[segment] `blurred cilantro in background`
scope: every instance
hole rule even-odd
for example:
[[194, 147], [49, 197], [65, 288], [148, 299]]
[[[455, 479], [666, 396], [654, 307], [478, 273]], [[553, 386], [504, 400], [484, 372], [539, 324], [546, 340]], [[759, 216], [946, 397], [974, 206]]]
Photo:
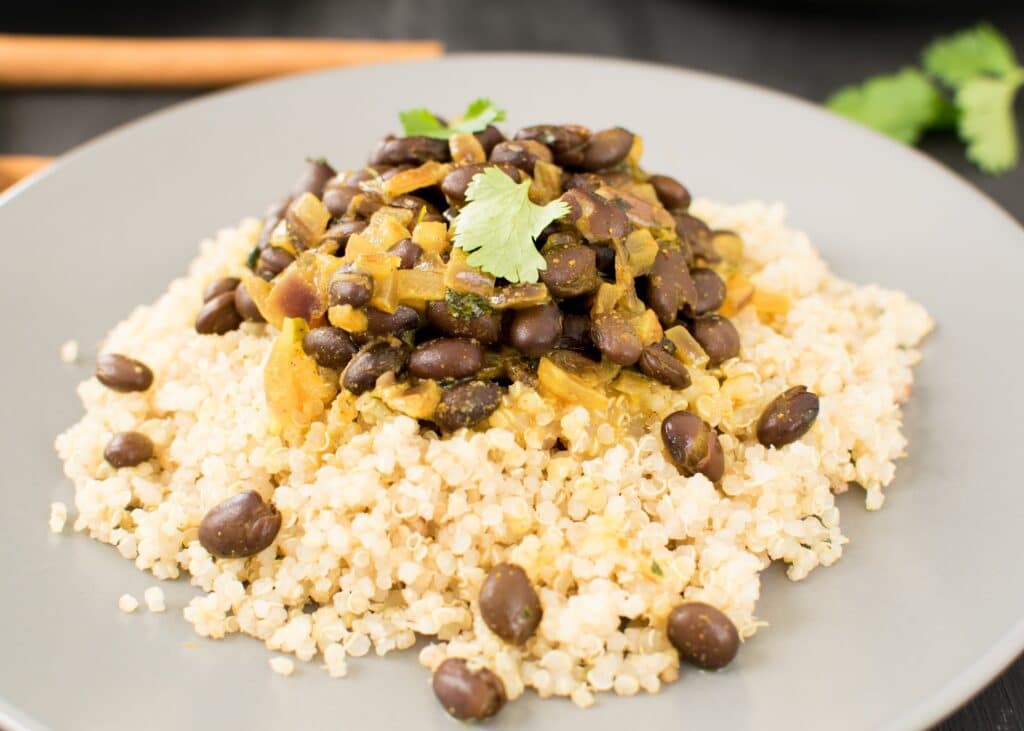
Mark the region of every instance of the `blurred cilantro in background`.
[[896, 73], [872, 77], [861, 84], [845, 87], [834, 93], [825, 103], [831, 110], [909, 144], [915, 144], [925, 131], [955, 129], [966, 144], [966, 156], [986, 173], [1004, 173], [1016, 167], [1019, 156], [1019, 144], [1013, 108], [1015, 95], [1024, 82], [1024, 67], [1020, 66], [1008, 40], [993, 27], [985, 23], [935, 41], [922, 53], [922, 69], [908, 67]]

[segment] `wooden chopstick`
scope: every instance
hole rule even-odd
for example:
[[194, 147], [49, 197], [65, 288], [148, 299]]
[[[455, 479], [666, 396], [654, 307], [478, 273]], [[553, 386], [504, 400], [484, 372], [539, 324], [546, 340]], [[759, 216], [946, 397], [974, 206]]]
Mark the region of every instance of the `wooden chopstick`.
[[0, 155], [0, 190], [5, 189], [22, 178], [27, 176], [48, 165], [54, 160], [50, 157], [25, 155]]
[[0, 34], [0, 86], [15, 87], [164, 88], [211, 88], [312, 69], [380, 62], [432, 58], [442, 55], [445, 47], [438, 41], [401, 41], [263, 38], [125, 38], [7, 35]]

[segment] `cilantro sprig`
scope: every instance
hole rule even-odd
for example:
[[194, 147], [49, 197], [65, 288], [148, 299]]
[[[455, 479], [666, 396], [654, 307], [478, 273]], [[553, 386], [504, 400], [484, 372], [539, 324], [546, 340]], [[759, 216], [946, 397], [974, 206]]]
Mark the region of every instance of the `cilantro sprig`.
[[402, 111], [398, 114], [406, 136], [424, 136], [436, 139], [446, 140], [453, 135], [463, 133], [474, 133], [482, 131], [490, 124], [505, 119], [505, 110], [499, 108], [487, 98], [478, 98], [469, 104], [462, 116], [451, 124], [445, 125], [435, 115], [425, 108], [415, 108]]
[[475, 175], [467, 186], [466, 197], [467, 202], [453, 222], [455, 246], [467, 252], [467, 263], [497, 277], [501, 277], [513, 283], [538, 281], [540, 271], [546, 268], [545, 260], [536, 247], [535, 240], [546, 226], [571, 212], [566, 202], [556, 200], [541, 206], [529, 200], [530, 179], [517, 183], [498, 168], [490, 167]]
[[835, 112], [876, 129], [898, 140], [911, 144], [916, 143], [925, 131], [955, 128], [966, 145], [966, 156], [987, 173], [1003, 173], [1015, 167], [1019, 158], [1019, 142], [1013, 109], [1016, 93], [1024, 84], [1024, 67], [1020, 66], [1009, 41], [991, 25], [985, 23], [932, 42], [922, 53], [922, 69], [906, 68], [897, 73], [873, 77], [861, 84], [840, 89], [827, 100], [826, 105]]

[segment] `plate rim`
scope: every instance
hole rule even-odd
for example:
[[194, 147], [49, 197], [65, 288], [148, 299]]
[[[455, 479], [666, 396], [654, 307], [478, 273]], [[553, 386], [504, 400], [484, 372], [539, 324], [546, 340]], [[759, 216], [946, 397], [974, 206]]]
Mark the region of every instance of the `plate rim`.
[[[822, 123], [838, 125], [844, 134], [865, 135], [884, 145], [890, 155], [903, 155], [927, 166], [932, 174], [942, 175], [966, 194], [983, 203], [1005, 224], [1024, 238], [1024, 224], [971, 181], [917, 148], [897, 142], [883, 134], [838, 115], [809, 100], [771, 87], [694, 68], [667, 63], [600, 55], [563, 52], [497, 51], [448, 52], [440, 58], [334, 67], [257, 80], [226, 88], [210, 90], [122, 123], [73, 147], [55, 158], [47, 167], [17, 182], [0, 194], [0, 218], [6, 206], [42, 181], [56, 175], [85, 156], [137, 128], [142, 128], [196, 106], [215, 104], [231, 97], [288, 85], [298, 80], [342, 74], [363, 69], [394, 68], [466, 62], [514, 62], [523, 61], [611, 65], [698, 78], [705, 82], [727, 86], [744, 93], [766, 97], [774, 103], [793, 106], [818, 118]], [[1023, 611], [1017, 622], [971, 662], [936, 691], [912, 704], [888, 723], [887, 728], [896, 729], [928, 728], [951, 715], [982, 691], [1024, 652], [1024, 615]], [[47, 731], [50, 727], [23, 711], [0, 695], [0, 726], [16, 731]]]

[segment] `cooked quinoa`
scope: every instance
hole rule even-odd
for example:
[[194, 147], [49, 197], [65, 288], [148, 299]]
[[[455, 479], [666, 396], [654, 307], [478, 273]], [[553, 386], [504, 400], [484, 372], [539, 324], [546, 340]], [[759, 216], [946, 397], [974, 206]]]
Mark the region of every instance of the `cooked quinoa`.
[[[720, 608], [748, 640], [764, 622], [755, 614], [762, 570], [778, 559], [794, 581], [840, 558], [845, 543], [834, 495], [858, 484], [868, 509], [879, 509], [905, 447], [899, 406], [910, 394], [918, 343], [933, 325], [924, 309], [899, 292], [851, 284], [831, 275], [805, 234], [786, 227], [784, 207], [754, 202], [732, 207], [698, 199], [691, 209], [714, 228], [736, 231], [745, 243], [743, 258], [753, 286], [788, 298], [788, 313], [764, 319], [752, 305], [731, 316], [742, 340], [742, 358], [726, 361], [718, 378], [694, 370], [692, 385], [679, 391], [652, 381], [646, 403], [653, 417], [638, 424], [626, 394], [601, 413], [546, 397], [522, 382], [513, 383], [485, 423], [441, 438], [368, 394], [342, 393], [314, 419], [302, 441], [289, 445], [269, 429], [262, 369], [277, 330], [251, 321], [218, 337], [198, 335], [194, 326], [205, 287], [220, 278], [247, 274], [244, 262], [261, 230], [254, 219], [203, 242], [189, 272], [152, 305], [139, 307], [108, 335], [103, 350], [129, 354], [150, 366], [156, 378], [148, 390], [118, 394], [91, 378], [78, 386], [86, 416], [55, 441], [75, 491], [74, 529], [107, 543], [160, 580], [187, 574], [199, 592], [183, 611], [198, 633], [215, 639], [237, 631], [257, 637], [272, 651], [321, 662], [333, 677], [346, 675], [348, 658], [412, 647], [419, 634], [435, 641], [420, 652], [420, 662], [433, 670], [448, 657], [465, 658], [498, 674], [510, 700], [532, 686], [542, 696], [567, 696], [580, 706], [591, 705], [596, 691], [654, 692], [678, 676], [679, 657], [665, 636], [666, 617], [682, 596]], [[215, 559], [197, 539], [198, 526], [210, 508], [243, 490], [255, 490], [282, 513], [275, 545], [250, 558]], [[522, 647], [504, 642], [482, 621], [476, 600], [489, 569], [503, 561], [523, 567], [536, 587], [544, 613], [535, 635]], [[720, 430], [726, 470], [716, 488], [702, 473], [686, 478], [667, 457], [656, 431], [662, 417], [685, 408]], [[781, 449], [762, 447], [751, 431], [766, 404], [795, 383], [819, 395], [821, 411], [808, 434]], [[150, 437], [155, 458], [117, 470], [103, 458], [112, 434], [132, 430]], [[275, 657], [270, 666], [287, 675], [293, 665]]]

